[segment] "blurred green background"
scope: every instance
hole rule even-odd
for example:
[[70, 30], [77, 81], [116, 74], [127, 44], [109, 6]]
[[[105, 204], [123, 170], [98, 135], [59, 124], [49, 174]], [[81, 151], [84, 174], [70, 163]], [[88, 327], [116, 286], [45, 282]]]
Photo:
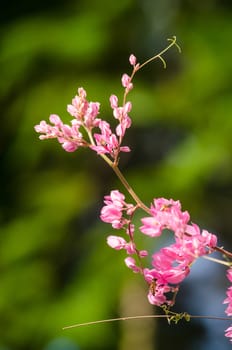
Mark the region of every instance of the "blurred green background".
[[[129, 130], [125, 143], [131, 146], [133, 152], [121, 157], [121, 169], [140, 197], [149, 205], [154, 197], [161, 196], [182, 200], [183, 208], [190, 211], [192, 220], [211, 231], [219, 234], [219, 245], [231, 248], [232, 166], [232, 3], [228, 0], [207, 0], [203, 1], [183, 0], [131, 0], [111, 1], [101, 0], [15, 1], [2, 3], [0, 47], [1, 159], [0, 310], [0, 350], [55, 350], [130, 349], [159, 350], [169, 346], [173, 349], [229, 349], [229, 341], [223, 337], [223, 329], [229, 325], [214, 321], [208, 323], [196, 322], [187, 325], [167, 326], [166, 322], [147, 320], [105, 324], [63, 331], [61, 327], [75, 323], [127, 315], [150, 314], [154, 311], [146, 300], [146, 287], [141, 280], [123, 265], [124, 253], [109, 249], [105, 242], [107, 235], [113, 233], [111, 227], [100, 222], [99, 215], [104, 195], [113, 189], [121, 187], [111, 170], [92, 152], [83, 149], [69, 155], [54, 141], [39, 141], [33, 126], [43, 119], [48, 120], [49, 114], [56, 113], [69, 121], [66, 107], [81, 85], [87, 90], [89, 100], [101, 102], [101, 117], [110, 121], [112, 117], [108, 98], [113, 92], [122, 97], [121, 74], [131, 72], [127, 57], [133, 52], [141, 63], [166, 46], [166, 38], [176, 35], [183, 52], [180, 56], [175, 48], [164, 55], [168, 65], [165, 71], [160, 60], [148, 66], [135, 77], [135, 89], [131, 92], [133, 127]], [[226, 287], [225, 267], [204, 264], [197, 269], [178, 298], [179, 311], [223, 316], [225, 308], [222, 304]], [[205, 299], [197, 294], [204, 290]], [[220, 327], [216, 342], [213, 337]]]

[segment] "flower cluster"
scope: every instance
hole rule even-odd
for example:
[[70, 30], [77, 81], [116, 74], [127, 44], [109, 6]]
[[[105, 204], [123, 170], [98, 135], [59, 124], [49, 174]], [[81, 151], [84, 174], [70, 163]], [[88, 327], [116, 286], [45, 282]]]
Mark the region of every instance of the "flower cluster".
[[[134, 226], [131, 225], [131, 217], [134, 213], [137, 207], [124, 202], [125, 196], [118, 191], [112, 191], [110, 195], [105, 197], [105, 206], [103, 206], [101, 213], [101, 218], [104, 222], [111, 223], [112, 227], [116, 229], [124, 228], [129, 236], [127, 242], [123, 237], [117, 236], [108, 236], [107, 241], [108, 245], [117, 250], [124, 248], [129, 256], [125, 260], [126, 265], [134, 271], [142, 274], [145, 280], [149, 285], [148, 299], [150, 303], [159, 306], [165, 304], [172, 305], [175, 300], [167, 298], [166, 294], [172, 292], [176, 294], [180, 284], [190, 272], [190, 268], [197, 258], [212, 253], [217, 244], [217, 237], [205, 230], [201, 231], [197, 225], [189, 222], [191, 217], [187, 211], [183, 212], [179, 201], [169, 200], [163, 198], [155, 199], [150, 209], [151, 216], [147, 217], [141, 219], [143, 226], [139, 227], [141, 232], [153, 238], [161, 235], [168, 230], [173, 232], [175, 243], [161, 249], [153, 254], [151, 263], [152, 267], [144, 267], [141, 258], [148, 255], [148, 251], [140, 251], [136, 246], [134, 238]], [[137, 256], [137, 262], [131, 255]]]
[[[227, 294], [227, 298], [224, 300], [224, 304], [228, 304], [227, 308], [226, 308], [225, 312], [228, 316], [232, 316], [232, 286], [230, 286], [227, 291], [226, 294]], [[231, 343], [232, 341], [232, 324], [231, 326], [227, 328], [225, 332], [225, 336], [230, 338]], [[230, 282], [232, 282], [232, 268], [229, 268], [227, 272], [227, 277]]]
[[[112, 160], [116, 161], [120, 152], [128, 152], [130, 151], [129, 147], [121, 145], [126, 129], [131, 126], [131, 120], [128, 114], [130, 111], [132, 106], [130, 102], [125, 103], [122, 107], [118, 107], [118, 100], [117, 96], [113, 95], [110, 98], [110, 103], [113, 110], [114, 117], [119, 121], [114, 134], [112, 131], [109, 123], [97, 117], [99, 113], [100, 106], [100, 102], [88, 102], [86, 98], [87, 95], [85, 90], [82, 87], [78, 89], [78, 94], [72, 100], [72, 104], [67, 105], [67, 110], [74, 119], [72, 119], [70, 125], [64, 124], [58, 115], [52, 114], [49, 119], [52, 126], [45, 121], [41, 121], [40, 124], [35, 126], [35, 131], [42, 134], [38, 137], [42, 140], [52, 138], [56, 138], [66, 152], [74, 152], [80, 147], [88, 147], [100, 154], [109, 154]], [[98, 128], [99, 132], [93, 133], [93, 129], [95, 129]], [[87, 136], [87, 140], [83, 135], [83, 131]]]
[[[129, 147], [122, 145], [127, 130], [131, 125], [131, 119], [129, 115], [133, 106], [127, 99], [127, 95], [133, 88], [133, 76], [148, 63], [157, 58], [166, 66], [162, 54], [174, 45], [179, 49], [175, 36], [165, 49], [142, 64], [137, 63], [135, 55], [130, 55], [129, 62], [133, 69], [131, 75], [123, 74], [121, 80], [124, 91], [123, 101], [120, 106], [117, 95], [111, 95], [109, 100], [113, 116], [117, 123], [115, 130], [113, 132], [110, 124], [99, 117], [100, 103], [88, 101], [86, 91], [82, 88], [78, 88], [78, 94], [72, 99], [72, 103], [67, 106], [67, 111], [73, 118], [69, 125], [63, 123], [60, 117], [54, 114], [50, 115], [50, 124], [44, 121], [35, 126], [35, 131], [41, 134], [39, 138], [42, 140], [52, 138], [56, 138], [66, 152], [73, 152], [81, 147], [89, 148], [97, 153], [111, 167], [134, 201], [134, 205], [126, 202], [125, 195], [117, 190], [111, 191], [110, 195], [104, 197], [104, 204], [100, 216], [102, 221], [111, 224], [113, 228], [118, 230], [123, 229], [126, 234], [125, 238], [119, 235], [110, 235], [107, 239], [108, 245], [116, 250], [125, 250], [126, 254], [125, 262], [126, 266], [136, 273], [141, 274], [148, 285], [148, 301], [154, 305], [161, 306], [166, 313], [173, 304], [181, 282], [189, 275], [192, 264], [200, 257], [208, 255], [217, 250], [231, 258], [232, 254], [222, 248], [217, 247], [217, 237], [206, 230], [202, 230], [195, 224], [190, 221], [190, 214], [186, 211], [182, 211], [180, 202], [172, 199], [159, 198], [155, 199], [149, 208], [143, 203], [126, 180], [118, 167], [120, 152], [130, 152]], [[159, 236], [172, 233], [173, 243], [158, 250], [149, 257], [148, 251], [137, 247], [135, 236], [136, 228], [132, 221], [136, 210], [143, 210], [147, 215], [141, 219], [141, 225], [138, 229], [141, 233], [154, 239]], [[226, 311], [227, 316], [232, 316], [232, 287], [228, 287], [227, 296], [223, 303], [228, 304]], [[232, 341], [232, 325], [226, 331], [225, 335]], [[232, 268], [228, 269], [227, 276], [232, 283]]]
[[123, 227], [127, 224], [129, 223], [129, 219], [123, 218], [123, 212], [126, 212], [127, 215], [131, 215], [135, 209], [135, 206], [131, 204], [127, 204], [125, 201], [125, 196], [117, 190], [113, 190], [115, 191], [111, 191], [110, 195], [104, 197], [104, 201], [105, 205], [102, 209], [101, 212], [101, 220], [108, 223], [111, 223], [113, 228], [118, 229], [119, 229]]

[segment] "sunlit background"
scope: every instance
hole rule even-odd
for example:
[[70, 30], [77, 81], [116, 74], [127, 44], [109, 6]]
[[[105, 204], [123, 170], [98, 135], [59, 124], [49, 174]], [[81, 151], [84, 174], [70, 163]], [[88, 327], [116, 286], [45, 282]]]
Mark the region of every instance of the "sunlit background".
[[[104, 195], [114, 188], [122, 188], [112, 172], [100, 158], [88, 150], [79, 150], [72, 154], [66, 153], [56, 141], [39, 141], [33, 126], [53, 113], [59, 114], [68, 122], [66, 107], [81, 85], [87, 90], [89, 100], [101, 102], [101, 117], [111, 121], [112, 115], [109, 105], [109, 96], [114, 93], [122, 97], [121, 74], [132, 72], [127, 58], [133, 52], [141, 63], [167, 45], [166, 39], [176, 35], [182, 50], [182, 55], [173, 47], [165, 56], [168, 68], [164, 70], [160, 60], [144, 68], [134, 79], [135, 88], [131, 93], [133, 126], [128, 132], [126, 142], [132, 149], [131, 153], [121, 157], [121, 168], [130, 183], [148, 206], [156, 196], [180, 199], [185, 210], [189, 210], [193, 221], [219, 236], [219, 245], [232, 249], [232, 136], [232, 4], [230, 0], [136, 0], [111, 1], [107, 0], [71, 0], [13, 1], [1, 5], [0, 50], [1, 156], [0, 313], [0, 350], [149, 350], [172, 349], [225, 350], [230, 348], [229, 340], [224, 337], [224, 329], [230, 325], [223, 321], [198, 320], [169, 326], [165, 320], [125, 321], [62, 331], [65, 325], [116, 317], [151, 314], [155, 311], [148, 303], [146, 297], [147, 287], [140, 277], [126, 268], [123, 261], [125, 254], [111, 249], [106, 245], [106, 236], [113, 232], [111, 227], [100, 222], [99, 215]], [[202, 259], [193, 269], [177, 299], [177, 310], [199, 315], [224, 316], [225, 305], [221, 305], [228, 285], [225, 276], [225, 267]], [[158, 247], [152, 242], [151, 250]]]

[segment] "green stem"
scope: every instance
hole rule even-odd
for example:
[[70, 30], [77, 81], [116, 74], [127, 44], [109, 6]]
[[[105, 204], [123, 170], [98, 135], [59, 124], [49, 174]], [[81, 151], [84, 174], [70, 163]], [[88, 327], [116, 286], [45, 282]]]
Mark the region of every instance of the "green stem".
[[[126, 316], [118, 318], [100, 320], [82, 323], [66, 326], [62, 328], [63, 330], [68, 329], [84, 326], [93, 325], [110, 322], [121, 321], [135, 320], [139, 319], [152, 318], [166, 318], [170, 317], [167, 315], [161, 314], [157, 314], [153, 315], [146, 315], [130, 316]], [[230, 321], [231, 323], [231, 318], [229, 317], [220, 317], [208, 315], [198, 315], [182, 314], [183, 318], [190, 319], [194, 319], [192, 318], [199, 319], [217, 320], [226, 321]]]
[[135, 201], [139, 207], [149, 214], [150, 216], [151, 214], [150, 209], [146, 206], [136, 194], [123, 175], [117, 166], [113, 165], [112, 168], [114, 171], [116, 175], [117, 175], [121, 182], [127, 190], [128, 192]]
[[[151, 62], [157, 59], [157, 58], [161, 60], [164, 66], [165, 69], [166, 67], [166, 63], [162, 56], [163, 54], [169, 50], [172, 46], [176, 46], [179, 52], [181, 52], [181, 48], [180, 47], [177, 43], [176, 40], [177, 42], [176, 36], [172, 36], [174, 37], [167, 40], [170, 41], [170, 44], [160, 52], [144, 62], [145, 63], [140, 64], [137, 66], [135, 66], [130, 77], [132, 83], [132, 81], [136, 73], [146, 65]], [[125, 88], [125, 92], [123, 98], [123, 106], [125, 105], [128, 92]]]
[[[230, 267], [231, 265], [231, 263], [223, 260], [218, 259], [205, 255], [201, 257], [207, 260], [213, 261], [213, 262], [217, 263]], [[217, 250], [218, 247], [213, 248], [216, 250]]]
[[134, 199], [138, 206], [139, 207], [144, 210], [144, 211], [150, 215], [151, 215], [151, 211], [150, 210], [142, 201], [136, 194], [124, 176], [121, 172], [117, 165], [114, 164], [106, 155], [102, 154], [100, 155], [113, 170], [121, 182], [133, 199]]
[[[179, 46], [176, 42], [176, 38], [175, 36], [171, 39], [169, 39], [167, 40], [172, 42], [164, 49], [159, 53], [154, 56], [146, 61], [142, 64], [141, 64], [137, 70], [137, 71], [141, 69], [146, 65], [152, 61], [158, 58], [162, 60], [163, 63], [165, 62], [161, 58], [162, 55], [166, 52], [173, 46], [175, 45], [178, 49], [180, 53], [181, 51], [181, 50]], [[166, 63], [165, 63], [164, 67], [166, 67]]]

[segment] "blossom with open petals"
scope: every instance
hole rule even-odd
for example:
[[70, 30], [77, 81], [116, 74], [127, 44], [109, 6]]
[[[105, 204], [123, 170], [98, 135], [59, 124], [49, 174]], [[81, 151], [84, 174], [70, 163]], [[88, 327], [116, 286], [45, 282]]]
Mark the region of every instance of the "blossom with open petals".
[[113, 228], [119, 229], [123, 227], [128, 221], [122, 216], [125, 211], [128, 215], [134, 207], [134, 206], [125, 202], [125, 196], [117, 190], [114, 190], [109, 193], [111, 194], [104, 197], [104, 201], [105, 205], [103, 207], [101, 211], [101, 215], [100, 216], [102, 221], [109, 223], [111, 223]]
[[181, 235], [185, 232], [186, 226], [190, 218], [190, 217], [187, 211], [181, 211], [181, 206], [179, 201], [175, 201], [171, 199], [169, 200], [163, 198], [154, 199], [154, 204], [151, 205], [151, 210], [152, 216], [143, 218], [141, 220], [143, 224], [140, 228], [141, 232], [152, 237], [160, 236], [162, 234], [162, 230], [166, 228], [174, 231], [176, 235]]

